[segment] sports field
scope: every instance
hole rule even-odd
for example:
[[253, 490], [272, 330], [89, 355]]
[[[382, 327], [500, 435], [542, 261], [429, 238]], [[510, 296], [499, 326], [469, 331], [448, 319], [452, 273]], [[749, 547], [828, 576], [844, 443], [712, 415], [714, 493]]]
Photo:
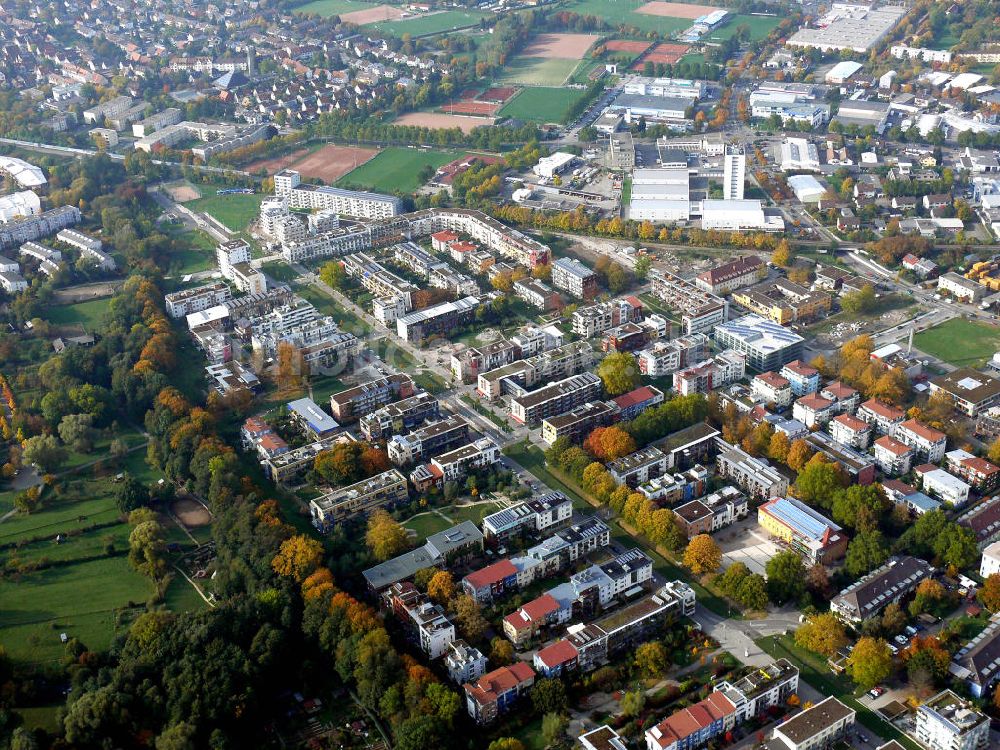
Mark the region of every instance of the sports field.
[[293, 169], [301, 174], [304, 179], [319, 179], [329, 184], [377, 155], [377, 149], [328, 144], [316, 149], [302, 149], [287, 155], [255, 162], [245, 167], [247, 171], [254, 173], [262, 169], [271, 175], [282, 169]]
[[505, 66], [504, 73], [498, 80], [505, 84], [517, 84], [535, 86], [545, 86], [558, 87], [563, 85], [581, 62], [577, 60], [562, 59], [554, 58], [550, 59], [527, 57], [517, 57]]
[[644, 32], [653, 32], [665, 37], [691, 27], [691, 20], [687, 19], [653, 15], [636, 11], [647, 3], [642, 0], [576, 0], [563, 7], [568, 11], [583, 15], [590, 15], [602, 18], [614, 25], [626, 25], [638, 28]]
[[365, 9], [373, 6], [369, 3], [362, 2], [359, 0], [314, 0], [314, 1], [297, 7], [293, 11], [294, 13], [311, 14], [316, 14], [324, 17], [328, 17]]
[[480, 20], [490, 15], [479, 11], [454, 10], [424, 14], [396, 21], [372, 23], [370, 27], [398, 36], [407, 33], [414, 37], [425, 36], [478, 25]]
[[745, 25], [749, 28], [751, 41], [760, 41], [766, 38], [779, 24], [782, 19], [776, 16], [758, 16], [737, 14], [729, 18], [724, 25], [703, 37], [703, 41], [721, 41], [726, 40], [733, 36], [741, 25]]
[[924, 332], [917, 333], [914, 337], [914, 346], [921, 351], [954, 365], [978, 368], [984, 365], [1000, 348], [1000, 327], [962, 319], [952, 319]]
[[195, 212], [203, 212], [212, 216], [232, 231], [239, 232], [245, 229], [258, 214], [261, 203], [265, 197], [262, 193], [249, 194], [215, 195], [215, 187], [207, 186], [200, 186], [202, 198], [187, 203], [186, 207]]
[[503, 117], [510, 117], [532, 122], [562, 124], [568, 119], [569, 111], [587, 93], [582, 89], [538, 87], [524, 89], [501, 109], [499, 114]]
[[51, 324], [60, 326], [79, 325], [83, 326], [89, 331], [94, 331], [99, 325], [109, 308], [110, 298], [102, 298], [69, 305], [53, 306], [48, 308], [44, 317]]
[[435, 169], [454, 160], [459, 154], [455, 152], [435, 151], [397, 147], [391, 147], [383, 150], [373, 159], [344, 176], [337, 182], [337, 186], [358, 188], [382, 192], [392, 192], [396, 190], [411, 192], [419, 188], [423, 183], [418, 179], [418, 175], [425, 166], [430, 165]]

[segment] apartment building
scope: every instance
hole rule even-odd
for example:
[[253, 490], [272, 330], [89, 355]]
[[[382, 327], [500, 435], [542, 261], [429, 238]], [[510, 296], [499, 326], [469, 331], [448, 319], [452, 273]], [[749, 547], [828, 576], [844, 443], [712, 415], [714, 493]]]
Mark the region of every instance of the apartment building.
[[680, 313], [683, 335], [702, 334], [710, 335], [716, 327], [728, 319], [728, 302], [722, 298], [703, 290], [693, 283], [662, 269], [654, 269], [650, 274], [652, 293], [672, 309]]
[[303, 478], [312, 468], [317, 455], [339, 443], [346, 442], [351, 442], [355, 439], [348, 433], [344, 432], [332, 437], [312, 442], [289, 451], [277, 452], [260, 462], [266, 476], [277, 484], [285, 486], [292, 486]]
[[780, 278], [772, 282], [768, 281], [745, 290], [734, 292], [732, 298], [734, 304], [783, 326], [796, 322], [813, 320], [829, 313], [832, 305], [832, 296], [822, 291], [812, 291], [805, 287], [785, 279]]
[[641, 449], [621, 458], [608, 462], [607, 467], [613, 480], [620, 485], [627, 485], [633, 488], [645, 483], [653, 478], [661, 476], [668, 471], [668, 456], [656, 447], [652, 445]]
[[892, 557], [883, 565], [860, 580], [843, 590], [831, 600], [831, 610], [847, 624], [854, 625], [873, 617], [879, 616], [889, 603], [899, 601], [916, 590], [920, 582], [933, 575], [934, 569], [925, 561], [909, 556]]
[[578, 740], [583, 750], [627, 750], [627, 746], [624, 739], [612, 728], [607, 725], [602, 725], [579, 736]]
[[558, 293], [547, 284], [539, 280], [533, 279], [521, 279], [513, 283], [513, 291], [515, 295], [531, 306], [542, 311], [548, 311], [560, 308], [562, 304], [562, 299]]
[[344, 190], [338, 188], [302, 183], [300, 174], [293, 170], [284, 169], [274, 175], [274, 196], [287, 198], [289, 208], [324, 209], [333, 209], [339, 214], [360, 218], [375, 219], [382, 219], [396, 216], [402, 212], [403, 206], [402, 201], [397, 197], [361, 191]]
[[480, 650], [468, 644], [463, 640], [456, 640], [449, 644], [444, 655], [444, 665], [451, 680], [459, 685], [478, 680], [486, 671], [487, 659]]
[[[730, 322], [719, 325], [715, 328], [715, 340], [720, 347], [733, 349], [747, 356], [747, 365], [757, 371], [762, 372], [775, 369], [800, 358], [803, 350], [804, 338], [778, 324], [755, 314], [749, 314]], [[782, 375], [791, 380], [786, 372], [782, 371]]]
[[681, 709], [646, 731], [644, 736], [647, 750], [683, 750], [700, 747], [734, 728], [737, 722], [736, 707], [723, 692], [714, 691], [706, 698], [686, 708]]
[[464, 521], [440, 532], [430, 535], [422, 546], [365, 570], [362, 574], [371, 593], [379, 595], [394, 584], [411, 579], [419, 570], [441, 564], [461, 564], [482, 553], [483, 547], [483, 536], [472, 521]]
[[391, 598], [393, 611], [404, 624], [410, 637], [430, 659], [435, 659], [447, 653], [451, 645], [455, 640], [455, 627], [448, 619], [442, 606], [431, 602], [428, 598], [415, 589], [412, 583], [407, 582], [393, 586], [391, 590], [394, 594]]
[[775, 497], [767, 502], [758, 509], [758, 523], [773, 538], [780, 540], [783, 544], [803, 557], [807, 564], [832, 564], [846, 554], [848, 537], [839, 526], [795, 498]]
[[372, 441], [387, 440], [392, 436], [411, 430], [423, 422], [438, 419], [440, 415], [440, 405], [437, 399], [429, 393], [423, 392], [387, 405], [361, 417], [359, 424], [360, 431], [366, 440]]
[[899, 424], [893, 436], [900, 442], [913, 448], [917, 459], [929, 463], [940, 463], [945, 456], [947, 438], [945, 434], [927, 426], [914, 419], [910, 419]]
[[77, 249], [80, 253], [82, 258], [88, 258], [96, 263], [101, 270], [112, 271], [116, 270], [116, 262], [110, 255], [103, 250], [103, 242], [99, 239], [91, 237], [81, 232], [67, 228], [59, 231], [56, 235], [56, 239]]
[[500, 449], [489, 437], [483, 437], [469, 444], [439, 455], [431, 460], [431, 466], [441, 472], [441, 482], [456, 481], [464, 478], [469, 472], [490, 467], [498, 461], [500, 456]]
[[952, 295], [957, 299], [969, 303], [978, 302], [988, 291], [987, 287], [953, 272], [947, 272], [938, 278], [937, 288]]
[[441, 419], [427, 423], [404, 435], [394, 434], [387, 443], [387, 451], [391, 462], [397, 466], [407, 466], [434, 455], [448, 451], [467, 442], [469, 437], [469, 426], [467, 421], [459, 415], [451, 415]]
[[634, 295], [621, 298], [576, 309], [571, 318], [573, 332], [585, 338], [593, 338], [613, 328], [629, 323], [637, 323], [643, 320], [643, 305]]
[[787, 408], [791, 404], [793, 394], [790, 380], [775, 372], [765, 372], [755, 376], [750, 383], [752, 396], [765, 404], [772, 405], [781, 409]]
[[787, 493], [789, 484], [787, 478], [763, 460], [755, 458], [738, 447], [732, 446], [720, 439], [716, 439], [720, 449], [717, 458], [717, 472], [720, 478], [728, 478], [745, 492], [751, 499], [764, 500], [779, 497], [784, 497]]
[[887, 476], [902, 476], [909, 472], [913, 462], [915, 451], [909, 446], [896, 440], [888, 435], [883, 435], [874, 441], [874, 455], [877, 467]]
[[665, 401], [663, 392], [652, 386], [641, 386], [633, 390], [611, 399], [611, 403], [617, 408], [620, 420], [632, 420], [647, 409], [657, 406]]
[[591, 299], [597, 296], [598, 288], [597, 276], [594, 271], [578, 260], [571, 258], [559, 258], [552, 262], [551, 266], [552, 270], [551, 274], [552, 284], [556, 289], [564, 290], [575, 297], [583, 299]]
[[342, 424], [359, 419], [395, 401], [411, 397], [415, 392], [415, 387], [410, 377], [404, 374], [395, 374], [332, 394], [330, 398], [331, 412], [335, 419]]
[[745, 495], [735, 488], [727, 486], [700, 499], [696, 499], [674, 508], [677, 519], [688, 538], [704, 533], [709, 534], [726, 527], [747, 516], [749, 512], [749, 502]]
[[572, 501], [561, 492], [555, 491], [489, 514], [483, 518], [482, 527], [485, 538], [492, 545], [504, 544], [511, 538], [529, 532], [534, 534], [559, 525], [570, 520], [572, 516]]
[[465, 383], [476, 381], [480, 374], [508, 365], [519, 359], [522, 355], [521, 348], [511, 341], [503, 338], [488, 344], [467, 348], [451, 356], [451, 370], [454, 377]]
[[594, 429], [598, 427], [605, 427], [621, 419], [621, 411], [614, 401], [596, 401], [586, 403], [563, 414], [543, 419], [541, 435], [543, 440], [551, 447], [559, 438], [564, 437], [574, 443], [579, 443]]
[[789, 382], [793, 395], [799, 397], [815, 393], [819, 390], [820, 380], [820, 375], [818, 370], [800, 360], [794, 360], [784, 365], [781, 369], [779, 374]]
[[763, 280], [767, 275], [767, 267], [763, 260], [756, 256], [739, 256], [698, 275], [694, 280], [697, 287], [713, 295], [722, 296], [742, 287], [753, 285]]
[[320, 408], [313, 400], [306, 397], [287, 402], [286, 407], [289, 416], [293, 423], [308, 437], [315, 440], [323, 439], [332, 435], [339, 430], [340, 425]]
[[968, 501], [971, 487], [964, 481], [933, 464], [924, 464], [914, 468], [913, 471], [922, 490], [931, 496], [958, 509], [962, 508]]
[[673, 388], [680, 395], [690, 395], [696, 393], [707, 394], [714, 390], [743, 379], [746, 373], [747, 355], [729, 348], [711, 358], [686, 369], [673, 372]]
[[77, 207], [66, 205], [45, 211], [38, 215], [10, 220], [0, 225], [0, 249], [11, 248], [21, 243], [37, 240], [58, 231], [63, 228], [75, 225], [81, 221], [81, 213]]
[[971, 417], [977, 417], [979, 413], [987, 410], [1000, 402], [1000, 379], [968, 367], [958, 369], [930, 380], [929, 384], [931, 393], [941, 392], [948, 396], [957, 410]]
[[635, 353], [641, 372], [653, 378], [663, 377], [671, 374], [678, 370], [686, 368], [705, 360], [708, 349], [708, 338], [702, 334], [695, 334], [667, 341], [656, 341], [646, 348]]
[[945, 463], [948, 470], [971, 485], [977, 493], [984, 495], [992, 493], [1000, 484], [1000, 468], [985, 459], [974, 456], [963, 450], [958, 449], [945, 453]]
[[222, 281], [175, 292], [165, 295], [164, 300], [167, 313], [170, 317], [176, 319], [220, 305], [230, 299], [232, 295], [229, 286]]
[[[955, 654], [949, 670], [951, 675], [965, 683], [973, 697], [978, 698], [988, 697], [994, 691], [994, 687], [1000, 677], [1000, 621], [992, 619], [986, 628], [965, 645]], [[980, 574], [984, 579], [1000, 570], [1000, 559], [986, 556], [990, 551], [989, 547], [984, 553], [984, 563], [980, 570]]]
[[835, 402], [824, 398], [818, 394], [814, 393], [798, 398], [793, 405], [793, 418], [799, 421], [808, 428], [819, 427], [829, 422], [833, 415]]
[[872, 425], [877, 433], [894, 438], [897, 429], [906, 419], [905, 412], [875, 399], [868, 399], [857, 408], [856, 416]]
[[951, 690], [945, 690], [917, 707], [914, 727], [912, 735], [922, 746], [936, 750], [984, 750], [991, 746], [989, 717], [977, 709], [969, 702], [964, 700]]
[[468, 713], [477, 724], [485, 725], [491, 723], [501, 715], [511, 710], [522, 696], [535, 684], [535, 671], [525, 662], [516, 662], [508, 667], [501, 667], [480, 677], [475, 683], [468, 682], [463, 685]]
[[759, 717], [772, 707], [783, 708], [791, 696], [797, 692], [799, 684], [799, 670], [786, 659], [782, 658], [766, 666], [749, 669], [746, 675], [734, 682], [722, 681], [715, 684], [714, 691], [725, 695], [736, 708], [736, 722], [741, 723]]
[[564, 379], [530, 392], [510, 398], [510, 415], [519, 422], [531, 426], [538, 424], [541, 420], [552, 416], [562, 414], [582, 404], [597, 398], [601, 395], [603, 388], [601, 379], [593, 373], [585, 372]]
[[776, 727], [772, 734], [772, 740], [768, 745], [768, 750], [820, 750], [832, 747], [854, 729], [856, 717], [856, 712], [832, 696], [804, 710]]
[[472, 320], [479, 305], [478, 297], [468, 296], [452, 302], [445, 302], [410, 313], [396, 320], [396, 332], [399, 338], [414, 343], [421, 343], [430, 336], [447, 332], [466, 324]]
[[[412, 295], [420, 288], [387, 269], [368, 254], [360, 252], [345, 257], [341, 263], [347, 276], [358, 280], [361, 285], [378, 299], [385, 300], [401, 300], [404, 312], [412, 311]], [[381, 320], [386, 325], [393, 321]], [[384, 301], [382, 306], [389, 306]]]
[[821, 453], [830, 461], [838, 465], [847, 475], [853, 483], [864, 485], [871, 484], [875, 478], [875, 464], [869, 455], [837, 441], [826, 433], [817, 431], [807, 434], [804, 439], [814, 451]]

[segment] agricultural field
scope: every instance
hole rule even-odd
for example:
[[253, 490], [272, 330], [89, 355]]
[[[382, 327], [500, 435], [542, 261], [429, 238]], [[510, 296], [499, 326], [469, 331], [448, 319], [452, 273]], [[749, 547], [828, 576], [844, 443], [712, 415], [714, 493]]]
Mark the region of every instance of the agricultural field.
[[503, 84], [510, 85], [515, 84], [531, 86], [539, 86], [560, 87], [572, 76], [577, 67], [581, 64], [579, 60], [552, 58], [529, 57], [519, 56], [506, 65], [503, 74], [498, 80]]
[[342, 177], [337, 184], [342, 187], [352, 187], [383, 192], [401, 191], [410, 192], [417, 190], [423, 184], [417, 176], [426, 165], [435, 169], [455, 159], [459, 153], [397, 147], [391, 147], [383, 150], [373, 159]]
[[260, 161], [247, 165], [245, 169], [253, 173], [263, 170], [270, 175], [283, 169], [293, 169], [299, 172], [305, 180], [321, 180], [327, 184], [331, 184], [344, 175], [377, 155], [377, 149], [328, 144], [315, 149], [302, 149], [287, 155]]
[[69, 305], [52, 306], [46, 311], [45, 318], [50, 324], [57, 326], [82, 326], [90, 332], [98, 328], [105, 314], [109, 310], [110, 296]]
[[581, 60], [600, 37], [591, 34], [555, 33], [538, 34], [522, 51], [522, 56], [549, 59]]
[[234, 232], [241, 232], [255, 219], [259, 211], [259, 207], [265, 197], [262, 193], [247, 194], [215, 195], [216, 186], [200, 186], [202, 197], [187, 203], [186, 207], [193, 211], [207, 213]]
[[520, 119], [525, 121], [543, 123], [565, 123], [571, 109], [587, 93], [581, 89], [534, 87], [523, 90], [500, 110], [500, 116]]
[[983, 366], [1000, 348], [1000, 328], [982, 323], [960, 319], [952, 319], [914, 336], [914, 346], [921, 351], [956, 366], [977, 368]]
[[492, 16], [478, 11], [456, 10], [431, 13], [393, 21], [372, 24], [372, 28], [398, 36], [407, 33], [414, 37], [426, 36], [463, 28], [475, 26], [484, 18]]

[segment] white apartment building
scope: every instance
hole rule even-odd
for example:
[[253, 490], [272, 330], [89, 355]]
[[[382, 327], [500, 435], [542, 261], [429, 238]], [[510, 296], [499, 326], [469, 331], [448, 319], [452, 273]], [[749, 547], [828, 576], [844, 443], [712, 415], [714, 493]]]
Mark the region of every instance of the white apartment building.
[[910, 419], [899, 424], [894, 434], [895, 439], [904, 444], [914, 448], [917, 459], [930, 463], [940, 463], [945, 456], [947, 438], [944, 433], [927, 426], [914, 419]]
[[746, 156], [742, 147], [736, 146], [727, 146], [724, 158], [724, 178], [723, 183], [724, 201], [735, 200], [742, 201], [744, 197], [744, 188], [746, 168]]
[[222, 304], [231, 298], [231, 291], [228, 285], [222, 282], [215, 282], [210, 284], [168, 294], [164, 298], [166, 310], [169, 316], [176, 319]]
[[487, 660], [480, 650], [468, 644], [463, 640], [456, 640], [449, 644], [444, 659], [444, 664], [451, 680], [459, 685], [474, 682], [486, 672]]
[[993, 542], [984, 549], [982, 555], [980, 569], [980, 575], [984, 580], [991, 575], [1000, 573], [1000, 542]]
[[18, 272], [4, 271], [0, 271], [0, 287], [5, 292], [9, 294], [16, 294], [26, 290], [29, 287], [27, 282]]
[[866, 452], [871, 441], [872, 427], [866, 422], [849, 414], [839, 414], [830, 421], [830, 433], [837, 442]]
[[491, 466], [499, 460], [500, 454], [500, 449], [489, 437], [483, 437], [470, 444], [436, 457], [430, 463], [442, 473], [443, 481], [457, 481], [465, 477], [470, 470], [479, 469]]
[[932, 750], [984, 750], [990, 746], [990, 719], [949, 689], [945, 690], [932, 698], [917, 708], [915, 727], [912, 735], [921, 745]]
[[666, 341], [658, 340], [649, 347], [635, 353], [641, 372], [646, 375], [653, 378], [662, 377], [693, 364], [704, 360], [708, 347], [708, 338], [703, 334], [698, 333]]
[[792, 717], [774, 729], [771, 737], [789, 750], [811, 750], [831, 747], [853, 729], [857, 713], [834, 697], [829, 697]]
[[954, 508], [962, 508], [968, 501], [970, 488], [968, 484], [944, 470], [936, 467], [929, 469], [918, 467], [916, 473], [924, 492], [944, 502], [950, 503]]
[[402, 201], [397, 197], [369, 192], [345, 190], [327, 186], [321, 186], [301, 183], [301, 175], [293, 170], [285, 170], [278, 172], [274, 177], [275, 196], [287, 197], [289, 208], [332, 209], [341, 214], [360, 218], [379, 219], [397, 216], [402, 212]]
[[791, 404], [793, 395], [790, 381], [776, 372], [765, 372], [754, 377], [751, 381], [751, 392], [753, 396], [767, 404], [773, 404], [781, 409], [786, 408]]
[[914, 449], [888, 435], [883, 435], [874, 441], [874, 455], [877, 466], [885, 474], [891, 476], [900, 476], [910, 472], [914, 455]]
[[721, 439], [717, 439], [720, 450], [717, 460], [717, 472], [721, 478], [729, 478], [753, 499], [765, 500], [776, 497], [785, 497], [788, 491], [789, 481], [779, 472], [762, 460], [754, 457], [737, 447], [730, 445]]

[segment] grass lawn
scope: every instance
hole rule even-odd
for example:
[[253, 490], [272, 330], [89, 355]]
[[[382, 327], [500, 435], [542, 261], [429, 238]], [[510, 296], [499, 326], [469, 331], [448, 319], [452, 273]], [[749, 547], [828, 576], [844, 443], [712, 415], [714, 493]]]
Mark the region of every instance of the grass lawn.
[[926, 331], [918, 333], [914, 336], [914, 346], [924, 352], [956, 366], [980, 367], [1000, 349], [1000, 327], [961, 319], [952, 319]]
[[500, 509], [499, 503], [491, 502], [461, 507], [443, 507], [421, 513], [402, 523], [405, 527], [411, 529], [421, 539], [449, 528], [454, 525], [469, 520], [478, 526], [482, 521], [483, 517]]
[[645, 4], [645, 0], [637, 0], [630, 2], [599, 0], [574, 0], [561, 7], [566, 10], [583, 15], [590, 15], [602, 18], [614, 25], [626, 25], [638, 28], [644, 32], [654, 32], [664, 37], [691, 27], [693, 20], [665, 17], [638, 13], [634, 10]]
[[115, 557], [45, 570], [0, 582], [0, 598], [5, 602], [0, 614], [0, 635], [9, 654], [18, 660], [49, 664], [57, 662], [65, 651], [58, 635], [63, 632], [78, 638], [93, 650], [104, 650], [109, 646], [117, 630], [115, 610], [133, 604], [142, 605], [153, 591], [152, 584], [133, 570], [125, 557]]
[[502, 117], [510, 117], [532, 122], [561, 124], [567, 120], [571, 108], [586, 95], [585, 90], [577, 89], [546, 87], [525, 88], [503, 107], [498, 114]]
[[621, 205], [628, 205], [630, 201], [632, 189], [632, 181], [631, 177], [625, 177], [622, 182]]
[[293, 11], [294, 13], [309, 14], [316, 14], [322, 17], [328, 17], [354, 11], [367, 9], [374, 6], [368, 3], [362, 2], [355, 0], [313, 0], [315, 1], [296, 7]]
[[852, 681], [845, 676], [833, 674], [822, 657], [800, 648], [796, 645], [792, 636], [770, 636], [756, 640], [757, 646], [774, 658], [786, 658], [799, 667], [802, 680], [826, 696], [835, 696], [852, 708], [857, 711], [857, 720], [874, 733], [887, 741], [893, 739], [909, 750], [920, 750], [918, 745], [857, 701], [856, 696], [862, 691], [856, 690]]
[[237, 232], [243, 231], [258, 214], [260, 205], [265, 197], [263, 194], [242, 194], [214, 195], [215, 186], [199, 186], [203, 197], [185, 204], [191, 211], [208, 213], [232, 231]]
[[727, 40], [735, 34], [738, 27], [745, 25], [750, 29], [750, 41], [760, 41], [766, 38], [782, 19], [777, 16], [761, 16], [737, 14], [731, 17], [723, 26], [704, 37], [705, 41], [722, 41]]
[[69, 305], [53, 306], [48, 308], [43, 316], [50, 324], [63, 326], [82, 325], [89, 331], [96, 331], [109, 307], [111, 297], [95, 299]]
[[577, 60], [551, 59], [528, 57], [517, 57], [505, 66], [504, 72], [499, 81], [504, 84], [519, 84], [537, 86], [547, 86], [558, 87], [563, 85], [581, 63]]
[[170, 610], [177, 612], [191, 611], [209, 607], [190, 583], [179, 574], [175, 574], [168, 585], [165, 595], [165, 602]]
[[312, 304], [323, 314], [332, 316], [341, 328], [345, 331], [350, 332], [361, 338], [365, 337], [371, 330], [369, 325], [349, 311], [342, 308], [333, 298], [314, 286], [298, 285], [295, 289], [296, 293]]
[[269, 276], [280, 282], [288, 283], [298, 278], [298, 273], [289, 265], [283, 261], [275, 261], [262, 265], [260, 270]]
[[455, 152], [436, 151], [398, 147], [390, 147], [383, 150], [371, 160], [353, 170], [339, 179], [336, 184], [341, 187], [351, 187], [386, 192], [397, 191], [412, 192], [421, 187], [422, 183], [417, 176], [426, 165], [435, 169], [454, 160], [459, 154]]
[[481, 19], [493, 16], [479, 11], [459, 10], [447, 10], [447, 11], [417, 16], [410, 18], [393, 21], [371, 24], [366, 26], [398, 36], [407, 33], [414, 37], [426, 36], [463, 28], [477, 26]]
[[177, 232], [174, 234], [175, 238], [183, 247], [171, 256], [171, 270], [178, 275], [192, 274], [214, 268], [216, 264], [215, 252], [216, 242], [206, 233], [200, 229]]

